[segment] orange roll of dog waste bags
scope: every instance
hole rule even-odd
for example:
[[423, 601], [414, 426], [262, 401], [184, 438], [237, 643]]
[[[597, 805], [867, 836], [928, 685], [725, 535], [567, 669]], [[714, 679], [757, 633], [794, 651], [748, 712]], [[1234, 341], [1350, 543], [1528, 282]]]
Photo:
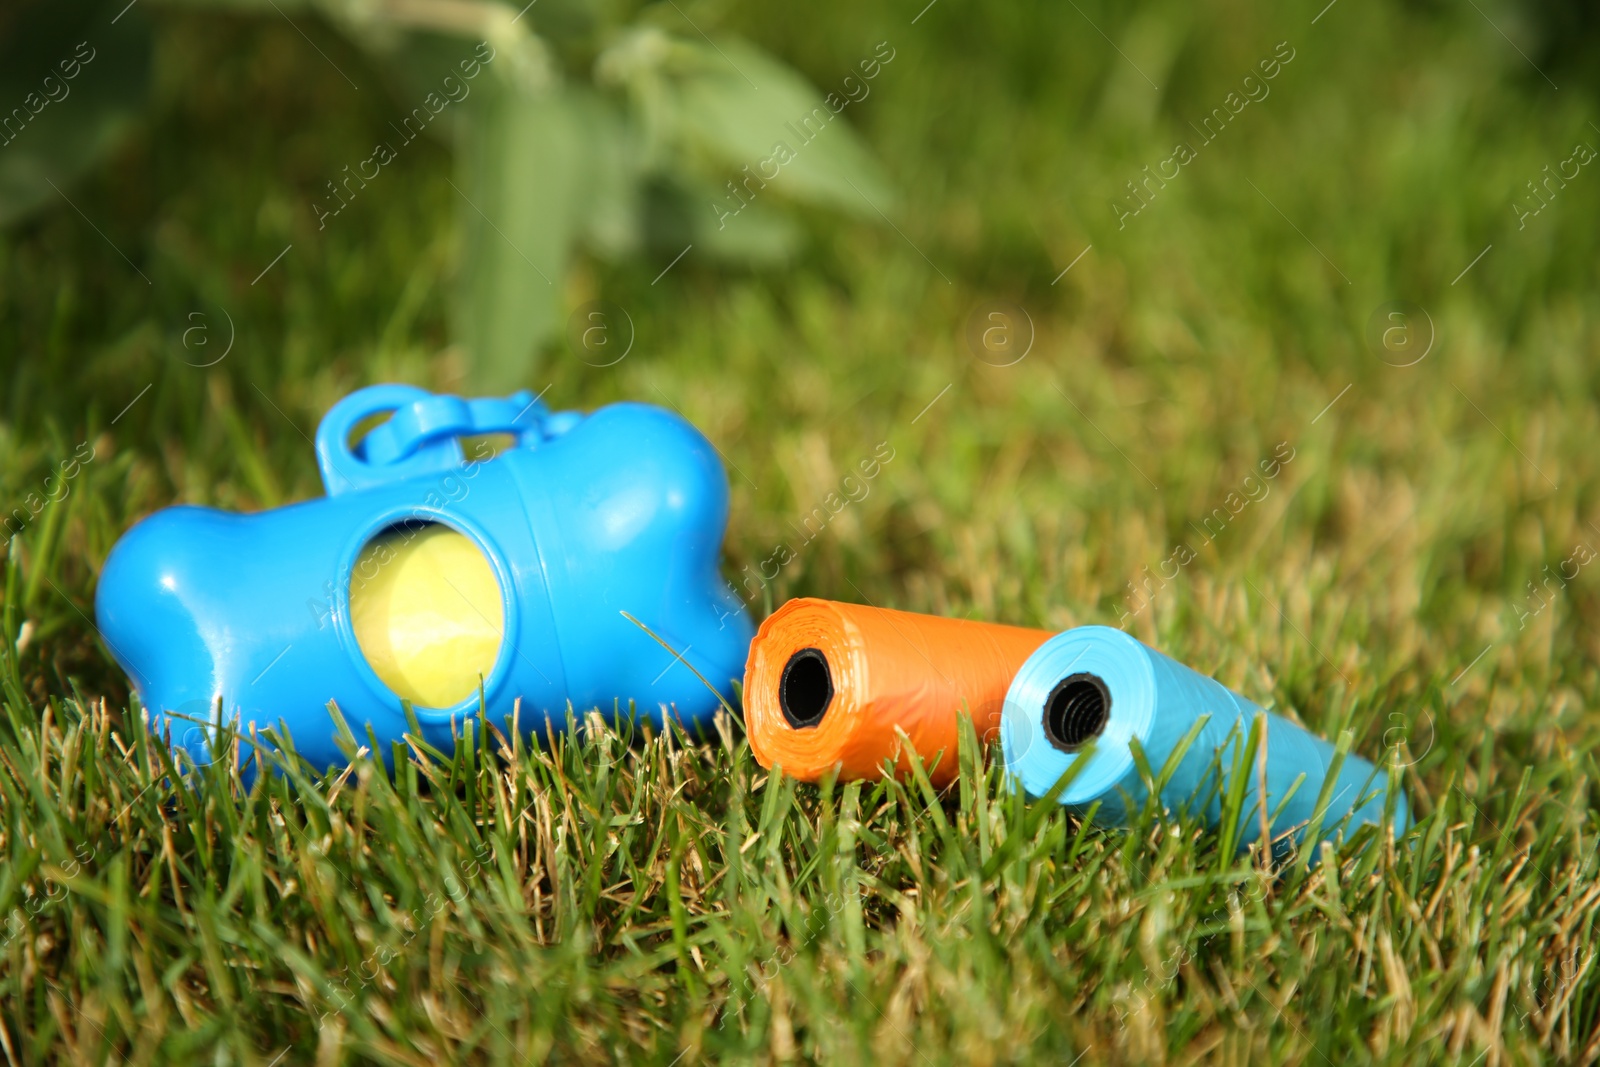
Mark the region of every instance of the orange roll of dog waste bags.
[[743, 683], [747, 731], [758, 762], [802, 780], [817, 781], [837, 765], [844, 780], [881, 777], [886, 759], [896, 759], [896, 773], [908, 773], [910, 765], [895, 728], [907, 734], [936, 785], [948, 784], [957, 774], [958, 720], [963, 710], [971, 715], [979, 739], [996, 737], [1006, 692], [1020, 665], [1052, 634], [1047, 631], [939, 617], [810, 598], [790, 600], [762, 624], [752, 644]]

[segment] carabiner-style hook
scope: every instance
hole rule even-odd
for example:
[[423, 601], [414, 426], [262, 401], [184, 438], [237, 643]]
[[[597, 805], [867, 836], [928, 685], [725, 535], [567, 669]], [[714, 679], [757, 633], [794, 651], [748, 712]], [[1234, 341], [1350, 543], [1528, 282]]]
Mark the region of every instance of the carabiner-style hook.
[[[315, 447], [328, 496], [458, 467], [464, 462], [459, 437], [501, 433], [513, 434], [521, 447], [536, 447], [543, 438], [547, 409], [530, 393], [524, 390], [505, 398], [468, 399], [431, 393], [415, 386], [387, 384], [367, 387], [352, 394], [334, 406], [319, 424]], [[391, 418], [371, 430], [362, 440], [352, 445], [350, 437], [360, 423], [382, 413], [391, 413]]]

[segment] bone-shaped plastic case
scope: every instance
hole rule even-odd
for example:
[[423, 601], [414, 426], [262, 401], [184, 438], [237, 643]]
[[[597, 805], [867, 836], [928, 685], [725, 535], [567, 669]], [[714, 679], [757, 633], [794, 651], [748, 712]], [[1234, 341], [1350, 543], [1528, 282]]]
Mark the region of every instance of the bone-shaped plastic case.
[[[297, 751], [318, 766], [344, 763], [328, 702], [333, 701], [364, 745], [368, 726], [385, 750], [408, 729], [403, 705], [364, 656], [351, 623], [351, 580], [364, 548], [383, 533], [438, 522], [470, 539], [491, 566], [502, 595], [503, 632], [494, 666], [482, 680], [483, 707], [495, 724], [533, 734], [564, 726], [568, 711], [678, 719], [691, 727], [708, 721], [742, 672], [754, 625], [718, 569], [728, 510], [727, 476], [712, 444], [682, 417], [656, 406], [619, 402], [586, 415], [551, 412], [530, 394], [470, 401], [403, 385], [378, 385], [355, 392], [330, 409], [318, 429], [316, 449], [327, 496], [247, 516], [194, 505], [166, 508], [137, 523], [114, 547], [101, 573], [95, 607], [100, 634], [159, 727], [201, 763], [209, 760], [218, 725], [288, 727]], [[413, 709], [426, 741], [448, 752], [455, 732], [480, 709], [477, 693], [451, 707]], [[490, 459], [466, 457], [461, 439], [508, 434], [512, 445]], [[385, 414], [390, 417], [354, 443], [353, 435]]]

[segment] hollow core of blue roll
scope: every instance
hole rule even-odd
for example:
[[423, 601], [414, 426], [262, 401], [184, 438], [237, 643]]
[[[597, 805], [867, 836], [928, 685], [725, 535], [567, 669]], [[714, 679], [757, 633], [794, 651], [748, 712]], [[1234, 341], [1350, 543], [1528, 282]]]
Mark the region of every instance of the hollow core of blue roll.
[[1102, 733], [1110, 717], [1111, 695], [1103, 679], [1090, 672], [1079, 672], [1062, 678], [1052, 690], [1044, 705], [1042, 723], [1045, 736], [1054, 747], [1066, 753], [1076, 753], [1082, 746]]

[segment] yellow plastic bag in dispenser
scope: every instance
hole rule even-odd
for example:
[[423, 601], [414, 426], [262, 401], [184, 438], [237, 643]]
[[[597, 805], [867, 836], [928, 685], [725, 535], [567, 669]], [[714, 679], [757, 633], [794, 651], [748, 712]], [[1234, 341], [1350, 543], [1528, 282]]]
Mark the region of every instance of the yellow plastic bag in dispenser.
[[352, 626], [360, 646], [374, 672], [398, 696], [424, 708], [451, 707], [473, 694], [495, 665], [503, 632], [502, 593], [488, 560], [468, 537], [441, 524], [392, 530], [368, 543], [353, 571], [350, 592]]

